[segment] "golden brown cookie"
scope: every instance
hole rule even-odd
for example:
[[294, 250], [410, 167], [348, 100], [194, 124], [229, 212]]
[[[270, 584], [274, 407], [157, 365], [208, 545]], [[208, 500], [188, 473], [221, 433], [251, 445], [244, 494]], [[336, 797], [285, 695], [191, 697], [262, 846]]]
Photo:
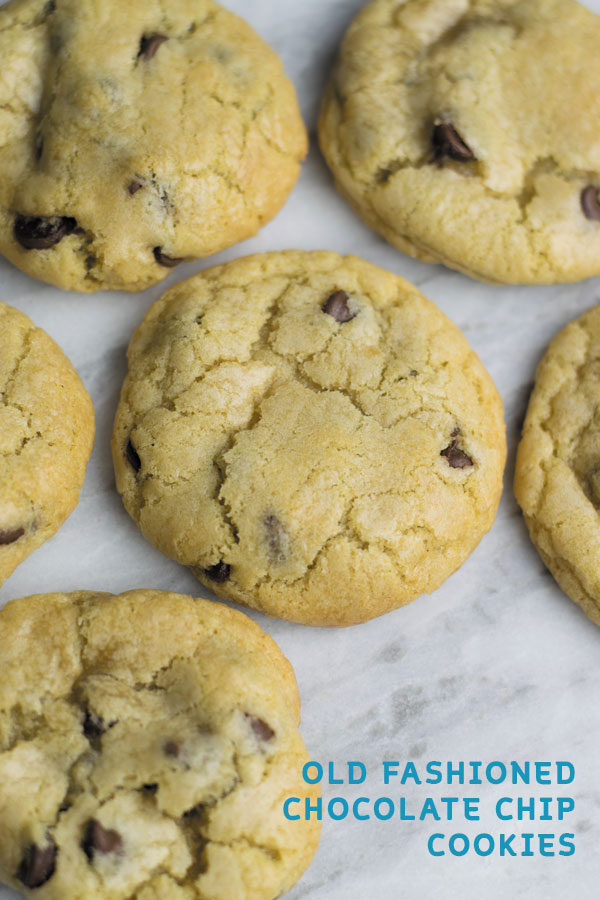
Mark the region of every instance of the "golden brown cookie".
[[49, 336], [17, 310], [0, 302], [0, 585], [27, 556], [55, 533], [77, 505], [94, 437], [95, 424], [92, 403], [78, 375], [65, 355]]
[[565, 327], [551, 342], [538, 369], [518, 451], [515, 478], [515, 494], [524, 514], [531, 537], [544, 561], [562, 588], [600, 626], [600, 411], [598, 407], [600, 392], [600, 306], [597, 306]]
[[208, 256], [256, 233], [282, 206], [296, 180], [306, 149], [306, 138], [293, 87], [285, 75], [279, 58], [245, 22], [211, 0], [127, 0], [15, 0], [0, 8], [0, 252], [25, 272], [61, 287], [81, 291], [112, 289], [139, 291], [165, 278], [173, 266], [185, 259]]
[[117, 596], [88, 592], [42, 595], [12, 601], [0, 614], [0, 879], [30, 897], [45, 900], [272, 900], [294, 884], [311, 861], [318, 843], [320, 822], [288, 821], [282, 812], [285, 797], [301, 793], [314, 801], [319, 789], [303, 784], [301, 772], [308, 755], [298, 731], [299, 701], [293, 669], [270, 638], [246, 616], [210, 601], [160, 591], [136, 590]]
[[116, 418], [113, 445], [117, 485], [127, 509], [146, 537], [165, 553], [191, 568], [202, 582], [221, 595], [276, 616], [308, 624], [349, 625], [382, 614], [438, 587], [468, 556], [492, 524], [501, 492], [505, 439], [501, 402], [492, 381], [456, 326], [406, 281], [362, 260], [333, 253], [292, 251], [254, 256], [208, 270], [168, 291], [150, 310], [129, 347], [129, 368]]
[[374, 0], [361, 11], [348, 30], [324, 98], [319, 130], [322, 150], [341, 191], [369, 225], [402, 250], [425, 261], [440, 262], [478, 278], [494, 282], [547, 283], [573, 281], [600, 274], [600, 158], [596, 123], [600, 115], [600, 19], [573, 0]]

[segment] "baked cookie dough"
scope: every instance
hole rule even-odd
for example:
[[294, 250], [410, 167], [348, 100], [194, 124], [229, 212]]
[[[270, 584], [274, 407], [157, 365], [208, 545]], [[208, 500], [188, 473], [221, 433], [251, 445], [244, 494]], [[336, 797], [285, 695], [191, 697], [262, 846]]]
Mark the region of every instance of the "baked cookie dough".
[[515, 494], [524, 514], [531, 537], [541, 556], [561, 587], [596, 624], [600, 625], [600, 415], [600, 306], [597, 306], [565, 327], [551, 342], [539, 366], [518, 450], [515, 478]]
[[116, 418], [113, 445], [117, 485], [127, 509], [147, 538], [166, 554], [191, 568], [200, 580], [220, 595], [276, 616], [307, 624], [350, 625], [380, 615], [438, 587], [466, 559], [493, 522], [501, 491], [505, 441], [501, 401], [486, 371], [459, 330], [409, 283], [362, 260], [333, 253], [292, 251], [253, 256], [210, 269], [170, 290], [151, 308], [129, 347], [129, 368]]
[[69, 360], [49, 336], [20, 311], [0, 302], [0, 585], [27, 556], [55, 533], [77, 505], [94, 437], [95, 423], [91, 400]]
[[488, 282], [547, 283], [573, 281], [600, 274], [600, 147], [597, 124], [600, 114], [600, 19], [573, 0], [373, 0], [355, 19], [348, 31], [323, 102], [319, 143], [341, 191], [370, 226], [403, 251], [422, 260], [442, 263]]
[[306, 149], [306, 136], [293, 87], [286, 77], [279, 58], [244, 21], [210, 0], [14, 0], [0, 9], [0, 252], [23, 271], [59, 287], [88, 292], [104, 289], [138, 291], [162, 280], [179, 261], [210, 255], [252, 235], [279, 211], [296, 180]]
[[0, 879], [30, 897], [45, 900], [272, 900], [293, 885], [311, 861], [319, 840], [320, 822], [287, 821], [282, 813], [285, 797], [300, 793], [314, 800], [318, 789], [304, 784], [301, 773], [308, 756], [298, 731], [299, 701], [293, 669], [271, 639], [246, 616], [213, 602], [160, 591], [136, 590], [117, 596], [87, 592], [35, 596], [10, 602], [0, 613], [0, 653], [3, 677], [0, 681]]

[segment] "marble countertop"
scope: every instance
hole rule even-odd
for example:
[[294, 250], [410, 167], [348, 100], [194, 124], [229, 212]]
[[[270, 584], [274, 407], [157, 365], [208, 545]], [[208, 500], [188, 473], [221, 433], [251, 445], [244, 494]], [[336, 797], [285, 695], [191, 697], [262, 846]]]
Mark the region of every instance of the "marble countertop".
[[[313, 758], [324, 761], [363, 760], [373, 771], [383, 759], [412, 760], [423, 766], [427, 760], [571, 760], [577, 769], [574, 784], [561, 793], [572, 793], [577, 807], [567, 822], [508, 823], [504, 830], [490, 812], [476, 824], [387, 821], [325, 821], [320, 849], [311, 868], [289, 895], [290, 900], [396, 900], [528, 897], [543, 900], [596, 898], [600, 879], [600, 788], [597, 776], [600, 732], [595, 694], [600, 632], [556, 586], [529, 539], [511, 488], [517, 439], [535, 369], [546, 344], [559, 327], [600, 300], [599, 281], [537, 288], [487, 286], [440, 267], [412, 261], [368, 230], [337, 193], [316, 145], [315, 132], [320, 94], [338, 42], [363, 0], [227, 0], [226, 5], [246, 18], [281, 55], [297, 89], [311, 137], [311, 150], [299, 181], [283, 211], [258, 236], [211, 259], [180, 266], [165, 283], [138, 295], [107, 293], [81, 297], [36, 282], [0, 259], [0, 298], [22, 309], [55, 338], [76, 366], [95, 403], [97, 436], [80, 504], [58, 534], [24, 562], [0, 590], [0, 603], [31, 593], [87, 588], [114, 592], [145, 586], [199, 594], [194, 576], [147, 544], [126, 513], [114, 487], [109, 441], [120, 386], [126, 370], [125, 349], [134, 328], [167, 286], [213, 264], [253, 252], [288, 248], [325, 249], [357, 254], [411, 280], [461, 327], [494, 379], [504, 399], [509, 445], [505, 490], [495, 526], [462, 568], [434, 594], [365, 625], [339, 630], [307, 628], [250, 613], [277, 641], [296, 669], [303, 706], [302, 733]], [[569, 857], [431, 857], [427, 851], [426, 836], [433, 831], [498, 831], [575, 832], [576, 853]], [[325, 798], [341, 793], [404, 794], [412, 804], [425, 796], [422, 788], [381, 785], [373, 776], [365, 789], [325, 786]], [[483, 785], [477, 789], [487, 809], [503, 788]], [[0, 887], [0, 900], [19, 896]], [[600, 14], [600, 0], [588, 0], [587, 5]], [[456, 792], [433, 788], [433, 797]]]

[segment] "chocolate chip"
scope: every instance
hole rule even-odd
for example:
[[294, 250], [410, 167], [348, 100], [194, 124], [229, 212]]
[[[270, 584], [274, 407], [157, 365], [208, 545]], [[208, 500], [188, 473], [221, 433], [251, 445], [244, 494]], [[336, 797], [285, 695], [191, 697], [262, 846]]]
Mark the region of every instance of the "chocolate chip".
[[273, 514], [265, 516], [264, 525], [268, 546], [270, 559], [275, 563], [283, 563], [287, 557], [289, 539], [286, 531], [280, 520]]
[[8, 545], [13, 543], [23, 536], [25, 532], [23, 527], [12, 530], [0, 530], [0, 546], [4, 545]]
[[103, 718], [90, 711], [88, 708], [85, 711], [82, 729], [85, 736], [89, 739], [97, 739], [103, 735], [106, 730]]
[[600, 221], [600, 205], [598, 188], [592, 184], [582, 190], [580, 199], [581, 201], [581, 206], [585, 216], [590, 220]]
[[323, 312], [331, 316], [339, 323], [344, 323], [349, 321], [356, 317], [356, 313], [351, 312], [348, 305], [349, 296], [344, 290], [338, 290], [331, 294], [325, 304], [321, 307]]
[[440, 455], [446, 458], [449, 464], [452, 468], [459, 468], [461, 469], [473, 466], [473, 460], [462, 450], [458, 446], [458, 441], [454, 437], [449, 446], [442, 450]]
[[442, 122], [435, 125], [433, 130], [432, 141], [434, 149], [434, 156], [433, 160], [442, 166], [444, 157], [448, 157], [454, 160], [462, 162], [472, 161], [476, 160], [475, 155], [456, 130], [449, 122]]
[[128, 193], [132, 196], [143, 187], [143, 183], [137, 180], [132, 180], [129, 184], [128, 189]]
[[87, 822], [85, 829], [83, 840], [81, 845], [89, 861], [92, 862], [96, 853], [106, 854], [111, 853], [118, 853], [122, 848], [122, 837], [117, 831], [104, 828], [97, 820], [92, 819]]
[[18, 214], [15, 219], [14, 226], [14, 237], [25, 250], [38, 249], [48, 249], [60, 242], [66, 236], [72, 233], [77, 227], [76, 219], [69, 217], [38, 217]]
[[157, 263], [165, 267], [172, 268], [183, 262], [183, 258], [178, 258], [172, 257], [165, 255], [162, 251], [162, 247], [159, 246], [154, 248], [153, 253]]
[[18, 880], [29, 889], [37, 888], [48, 882], [54, 873], [57, 854], [56, 844], [50, 838], [50, 843], [42, 849], [35, 844], [29, 845], [20, 864], [17, 876]]
[[161, 45], [168, 40], [167, 36], [157, 33], [151, 33], [153, 34], [143, 36], [140, 43], [140, 48], [138, 54], [138, 58], [141, 57], [146, 60], [151, 60], [154, 56]]
[[146, 793], [150, 795], [156, 795], [158, 788], [158, 783], [152, 783], [148, 784], [144, 784], [141, 789]]
[[258, 739], [263, 742], [268, 742], [275, 736], [275, 732], [263, 719], [247, 714], [245, 714], [249, 720], [252, 730]]
[[203, 570], [206, 577], [218, 583], [223, 583], [229, 579], [231, 571], [231, 566], [221, 560], [220, 562]]
[[125, 457], [127, 461], [136, 473], [140, 471], [141, 467], [141, 460], [130, 439], [127, 444], [125, 452]]
[[164, 745], [163, 749], [166, 755], [172, 758], [178, 758], [180, 753], [180, 746], [177, 742], [173, 741], [167, 741]]

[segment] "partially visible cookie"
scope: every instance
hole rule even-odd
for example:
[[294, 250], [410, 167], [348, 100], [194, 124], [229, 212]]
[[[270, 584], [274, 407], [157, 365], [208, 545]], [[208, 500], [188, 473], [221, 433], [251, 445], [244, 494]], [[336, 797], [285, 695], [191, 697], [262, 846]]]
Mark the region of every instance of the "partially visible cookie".
[[322, 150], [340, 189], [369, 225], [404, 252], [429, 262], [440, 262], [475, 277], [494, 282], [547, 283], [573, 281], [600, 274], [600, 147], [597, 124], [600, 114], [600, 19], [573, 0], [374, 0], [361, 11], [348, 30], [323, 103], [319, 132]]
[[319, 821], [288, 821], [282, 812], [285, 797], [299, 795], [315, 800], [319, 789], [303, 784], [301, 767], [309, 759], [298, 731], [299, 699], [293, 670], [272, 640], [246, 616], [210, 601], [160, 591], [138, 590], [115, 596], [86, 592], [35, 596], [10, 602], [0, 615], [0, 879], [30, 897], [46, 900], [129, 900], [273, 900], [295, 883], [314, 856], [320, 832]]
[[25, 558], [58, 530], [77, 504], [93, 442], [95, 426], [92, 403], [78, 375], [65, 355], [49, 336], [17, 310], [0, 302], [0, 585]]
[[307, 624], [349, 625], [380, 615], [438, 587], [468, 556], [492, 524], [501, 492], [505, 442], [501, 402], [491, 379], [457, 327], [405, 280], [354, 257], [292, 251], [254, 256], [208, 270], [170, 290], [151, 308], [129, 347], [129, 368], [116, 418], [113, 445], [117, 485], [127, 509], [147, 538], [165, 553], [191, 568], [200, 580], [218, 594], [276, 616]]
[[209, 255], [251, 236], [279, 211], [297, 178], [306, 149], [306, 137], [293, 86], [286, 77], [278, 57], [245, 22], [211, 0], [97, 0], [14, 0], [0, 8], [0, 252], [25, 272], [63, 288], [84, 291], [111, 289], [139, 291], [161, 280], [181, 261]]
[[596, 624], [600, 625], [600, 308], [599, 305], [565, 327], [551, 342], [539, 366], [524, 425], [522, 439], [518, 449], [515, 479], [515, 494], [524, 514], [531, 537], [544, 561], [562, 588]]

